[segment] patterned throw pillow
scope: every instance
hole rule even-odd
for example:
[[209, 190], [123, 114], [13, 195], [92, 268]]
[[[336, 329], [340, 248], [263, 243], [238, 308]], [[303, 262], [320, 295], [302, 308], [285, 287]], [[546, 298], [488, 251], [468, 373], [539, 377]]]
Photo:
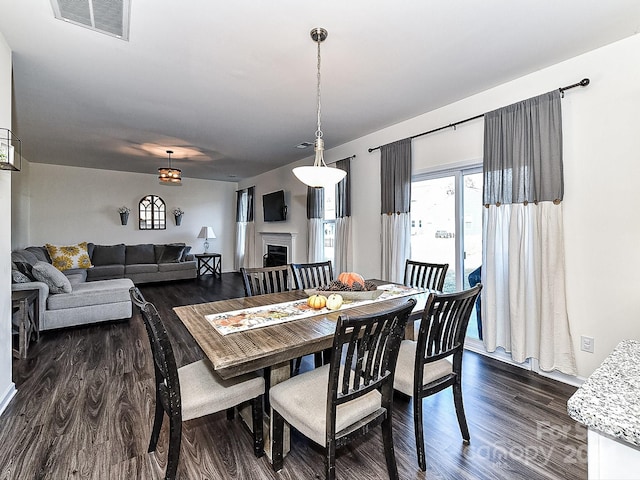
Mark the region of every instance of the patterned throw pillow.
[[38, 281], [46, 283], [49, 287], [49, 291], [53, 294], [60, 293], [72, 293], [72, 287], [68, 278], [59, 270], [52, 265], [46, 262], [38, 261], [33, 267], [32, 271], [34, 276]]
[[76, 245], [64, 246], [58, 246], [49, 244], [45, 244], [53, 265], [61, 271], [67, 270], [73, 268], [82, 268], [84, 269], [92, 267], [87, 248], [87, 242], [83, 242]]

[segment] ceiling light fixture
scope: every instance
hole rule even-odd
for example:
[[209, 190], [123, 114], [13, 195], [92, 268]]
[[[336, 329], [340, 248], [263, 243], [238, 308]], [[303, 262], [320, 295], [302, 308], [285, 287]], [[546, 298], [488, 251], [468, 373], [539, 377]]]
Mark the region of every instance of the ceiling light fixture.
[[324, 146], [323, 133], [321, 129], [321, 92], [320, 88], [321, 80], [321, 63], [320, 44], [328, 37], [328, 32], [322, 28], [314, 28], [310, 33], [311, 37], [317, 44], [317, 129], [315, 133], [315, 158], [313, 166], [294, 167], [293, 172], [296, 177], [305, 184], [312, 187], [328, 187], [333, 186], [339, 182], [346, 176], [346, 172], [340, 169], [327, 166], [324, 160]]
[[171, 156], [174, 152], [170, 150], [165, 151], [169, 157], [168, 168], [162, 167], [158, 168], [158, 173], [159, 183], [162, 185], [182, 186], [181, 170], [179, 169], [172, 168], [171, 163]]

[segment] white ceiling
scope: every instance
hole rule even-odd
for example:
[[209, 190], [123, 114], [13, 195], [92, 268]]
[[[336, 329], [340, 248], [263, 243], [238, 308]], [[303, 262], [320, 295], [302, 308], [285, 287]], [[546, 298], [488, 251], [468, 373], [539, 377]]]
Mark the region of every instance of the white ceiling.
[[[23, 154], [28, 161], [148, 173], [167, 163], [166, 149], [175, 149], [174, 166], [181, 168], [185, 177], [236, 181], [312, 155], [311, 149], [299, 151], [294, 145], [313, 140], [315, 129], [316, 47], [308, 32], [319, 25], [330, 32], [322, 46], [322, 125], [327, 149], [639, 32], [640, 24], [640, 1], [636, 0], [326, 0], [321, 2], [248, 0], [220, 1], [131, 0], [130, 38], [127, 42], [55, 19], [50, 0], [0, 0], [0, 28], [13, 52], [14, 106], [13, 129], [23, 141]], [[577, 81], [589, 72], [576, 72]]]

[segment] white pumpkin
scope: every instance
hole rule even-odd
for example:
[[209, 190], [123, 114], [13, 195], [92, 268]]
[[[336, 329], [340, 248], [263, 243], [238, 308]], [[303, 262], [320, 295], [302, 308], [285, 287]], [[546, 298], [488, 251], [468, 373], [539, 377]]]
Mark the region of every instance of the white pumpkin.
[[329, 310], [339, 310], [343, 303], [343, 297], [339, 294], [332, 294], [327, 297], [326, 306]]

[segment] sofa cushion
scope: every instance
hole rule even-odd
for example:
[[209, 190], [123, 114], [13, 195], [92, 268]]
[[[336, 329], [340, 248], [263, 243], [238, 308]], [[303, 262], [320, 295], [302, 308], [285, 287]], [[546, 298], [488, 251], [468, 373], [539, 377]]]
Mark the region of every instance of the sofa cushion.
[[164, 263], [158, 264], [158, 271], [161, 272], [176, 271], [180, 271], [195, 270], [196, 268], [195, 261], [187, 261], [185, 262], [180, 262]]
[[178, 263], [182, 256], [184, 250], [184, 246], [174, 245], [165, 245], [162, 251], [161, 255], [158, 260], [158, 264], [167, 263]]
[[16, 250], [11, 253], [11, 258], [13, 262], [18, 263], [18, 262], [27, 263], [32, 266], [39, 261], [38, 257], [27, 249], [20, 250]]
[[113, 264], [111, 265], [107, 265], [95, 266], [92, 268], [87, 270], [87, 281], [92, 281], [116, 278], [121, 278], [124, 276], [125, 266], [124, 264]]
[[82, 242], [75, 245], [67, 245], [61, 246], [49, 244], [45, 245], [48, 253], [51, 259], [51, 263], [57, 268], [62, 271], [68, 270], [74, 268], [90, 268], [92, 265], [88, 253], [87, 246], [87, 242]]
[[47, 250], [45, 247], [29, 246], [24, 249], [31, 253], [37, 258], [37, 260], [49, 263], [52, 263]]
[[115, 279], [81, 283], [73, 286], [72, 292], [65, 294], [50, 296], [47, 301], [47, 308], [50, 310], [56, 310], [122, 302], [130, 302], [129, 288], [133, 286], [133, 282], [129, 279], [122, 278], [120, 279]]
[[149, 264], [145, 264], [125, 265], [125, 274], [148, 273], [154, 273], [158, 272], [158, 265], [155, 263], [151, 263]]
[[126, 248], [125, 263], [126, 265], [141, 264], [156, 264], [155, 253], [153, 244], [139, 244], [137, 245], [127, 245]]
[[39, 260], [33, 267], [33, 274], [36, 279], [48, 285], [50, 293], [54, 294], [59, 293], [70, 293], [72, 289], [69, 279], [59, 270], [51, 264]]
[[118, 244], [116, 245], [95, 245], [93, 251], [93, 256], [91, 257], [91, 261], [94, 266], [115, 265], [124, 265], [126, 257], [125, 253], [126, 251], [124, 244]]

